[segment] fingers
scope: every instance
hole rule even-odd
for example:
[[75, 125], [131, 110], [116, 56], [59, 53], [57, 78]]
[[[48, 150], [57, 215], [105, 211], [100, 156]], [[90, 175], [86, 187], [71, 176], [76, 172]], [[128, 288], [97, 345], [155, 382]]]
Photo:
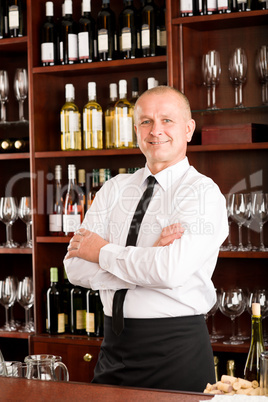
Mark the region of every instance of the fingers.
[[184, 229], [181, 225], [180, 223], [175, 223], [163, 228], [161, 235], [166, 236], [168, 236], [172, 234], [179, 233], [184, 233]]

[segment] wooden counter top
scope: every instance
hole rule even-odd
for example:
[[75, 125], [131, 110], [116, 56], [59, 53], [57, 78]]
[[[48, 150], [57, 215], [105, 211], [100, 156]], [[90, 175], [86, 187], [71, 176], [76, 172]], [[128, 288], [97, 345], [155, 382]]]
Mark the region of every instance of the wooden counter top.
[[184, 402], [197, 402], [210, 399], [212, 396], [195, 393], [188, 393], [173, 391], [166, 391], [121, 387], [101, 385], [70, 382], [58, 382], [48, 381], [30, 380], [15, 378], [0, 377], [0, 401], [25, 401], [29, 402], [50, 401], [62, 401], [66, 402], [70, 401], [75, 402], [81, 401], [120, 402], [144, 401], [148, 402], [155, 401], [171, 402], [175, 401]]

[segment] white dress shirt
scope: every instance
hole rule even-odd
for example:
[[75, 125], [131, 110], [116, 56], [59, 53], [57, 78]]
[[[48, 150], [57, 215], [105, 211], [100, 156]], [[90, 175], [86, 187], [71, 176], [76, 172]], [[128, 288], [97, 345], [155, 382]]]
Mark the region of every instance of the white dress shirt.
[[[110, 243], [100, 249], [99, 264], [76, 258], [63, 260], [69, 280], [72, 284], [100, 291], [105, 315], [112, 316], [112, 303], [115, 289], [128, 288], [124, 304], [124, 318], [156, 318], [203, 314], [207, 313], [216, 301], [215, 289], [211, 279], [217, 261], [219, 248], [227, 236], [228, 228], [225, 198], [212, 180], [196, 171], [189, 163], [187, 158], [155, 175], [157, 181], [152, 198], [141, 225], [136, 246], [125, 247], [126, 239], [131, 221], [140, 198], [146, 187], [146, 179], [151, 173], [147, 165], [133, 174], [121, 174], [104, 183], [87, 213], [81, 226], [96, 233]], [[174, 241], [171, 245], [163, 247], [153, 247], [163, 228], [175, 222], [180, 222], [185, 231], [181, 238]]]

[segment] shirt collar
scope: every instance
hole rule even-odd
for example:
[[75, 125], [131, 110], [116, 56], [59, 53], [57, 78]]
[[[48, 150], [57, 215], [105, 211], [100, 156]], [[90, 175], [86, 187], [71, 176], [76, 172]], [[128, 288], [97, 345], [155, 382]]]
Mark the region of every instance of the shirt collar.
[[[187, 157], [184, 158], [184, 159], [173, 165], [159, 172], [155, 175], [153, 175], [156, 179], [158, 183], [163, 189], [165, 191], [177, 180], [181, 178], [186, 172], [189, 168], [190, 167], [189, 162]], [[144, 183], [148, 176], [152, 175], [152, 174], [146, 163], [144, 170], [143, 171], [142, 184]]]

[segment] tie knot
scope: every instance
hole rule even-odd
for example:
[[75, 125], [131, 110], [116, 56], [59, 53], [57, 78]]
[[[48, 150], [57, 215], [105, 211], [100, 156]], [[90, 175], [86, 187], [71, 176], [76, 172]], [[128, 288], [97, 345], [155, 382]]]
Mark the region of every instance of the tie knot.
[[148, 179], [148, 186], [153, 186], [157, 181], [154, 176], [148, 176], [147, 181]]

